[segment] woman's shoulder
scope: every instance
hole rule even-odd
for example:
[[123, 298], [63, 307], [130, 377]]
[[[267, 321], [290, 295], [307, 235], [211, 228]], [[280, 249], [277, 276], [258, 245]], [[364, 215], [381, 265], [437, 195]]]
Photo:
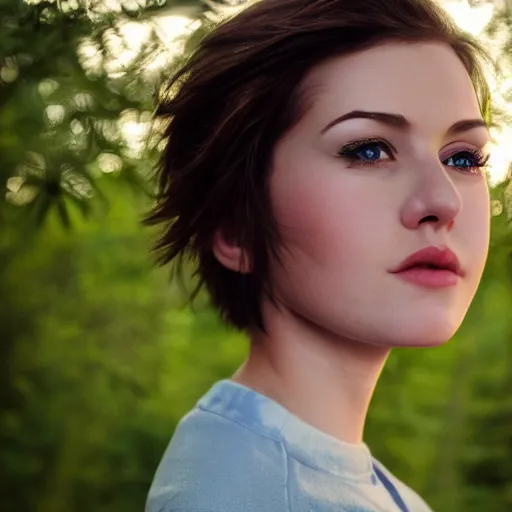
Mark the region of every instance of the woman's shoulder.
[[180, 420], [157, 470], [147, 501], [146, 512], [203, 511], [217, 511], [228, 512], [272, 510], [279, 512], [286, 510], [285, 482], [286, 464], [280, 443], [232, 420], [196, 407]]
[[179, 458], [186, 454], [187, 459], [200, 461], [202, 466], [210, 464], [214, 464], [217, 469], [224, 464], [230, 467], [235, 463], [248, 464], [259, 454], [266, 453], [266, 460], [271, 460], [273, 465], [280, 461], [284, 464], [284, 453], [281, 438], [270, 436], [255, 425], [237, 421], [231, 417], [224, 416], [196, 406], [180, 420], [172, 437], [164, 457]]

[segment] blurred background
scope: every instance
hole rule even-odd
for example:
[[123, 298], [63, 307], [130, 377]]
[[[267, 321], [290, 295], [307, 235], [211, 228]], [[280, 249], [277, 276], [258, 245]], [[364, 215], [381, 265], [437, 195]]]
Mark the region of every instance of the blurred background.
[[[185, 0], [0, 0], [0, 510], [7, 512], [141, 512], [156, 467], [179, 419], [216, 380], [230, 376], [242, 361], [248, 349], [246, 338], [223, 327], [202, 295], [192, 309], [186, 306], [186, 296], [169, 277], [168, 269], [155, 269], [149, 253], [152, 232], [139, 224], [155, 188], [149, 176], [160, 150], [151, 122], [155, 92], [162, 73], [169, 74], [215, 24], [244, 6], [245, 2]], [[374, 454], [425, 497], [437, 512], [502, 512], [512, 510], [512, 191], [509, 170], [512, 157], [512, 1], [461, 1], [443, 2], [458, 24], [484, 41], [501, 66], [501, 73], [491, 78], [494, 104], [494, 148], [490, 171], [493, 212], [492, 245], [484, 279], [466, 321], [452, 342], [437, 349], [395, 351], [389, 360], [372, 405], [366, 435]]]

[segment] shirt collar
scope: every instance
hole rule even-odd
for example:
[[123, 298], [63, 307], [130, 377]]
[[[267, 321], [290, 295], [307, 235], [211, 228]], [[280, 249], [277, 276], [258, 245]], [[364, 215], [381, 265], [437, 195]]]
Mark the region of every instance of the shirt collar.
[[283, 444], [288, 455], [309, 466], [324, 470], [346, 478], [369, 480], [372, 475], [372, 458], [366, 443], [354, 444], [345, 443], [321, 431], [297, 417], [274, 400], [230, 379], [217, 381], [197, 403], [199, 408], [224, 417]]

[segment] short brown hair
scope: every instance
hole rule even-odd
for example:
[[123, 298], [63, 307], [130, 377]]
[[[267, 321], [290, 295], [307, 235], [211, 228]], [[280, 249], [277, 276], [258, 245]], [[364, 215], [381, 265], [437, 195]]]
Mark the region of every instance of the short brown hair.
[[[241, 330], [257, 327], [264, 330], [260, 307], [263, 292], [274, 298], [267, 280], [269, 255], [279, 258], [279, 233], [271, 210], [268, 189], [274, 147], [279, 138], [298, 121], [306, 108], [301, 85], [309, 69], [328, 58], [344, 55], [365, 49], [385, 41], [441, 42], [451, 46], [465, 66], [473, 82], [484, 118], [489, 116], [489, 88], [484, 77], [482, 58], [487, 60], [487, 54], [471, 36], [462, 32], [445, 12], [433, 0], [261, 0], [218, 26], [204, 38], [186, 63], [172, 76], [156, 110], [156, 117], [168, 123], [164, 135], [165, 147], [158, 170], [158, 201], [143, 222], [148, 225], [162, 225], [163, 231], [154, 248], [161, 265], [174, 261], [180, 267], [186, 255], [197, 265], [195, 274], [199, 279], [193, 298], [204, 284], [215, 306], [226, 323]], [[218, 229], [245, 249], [251, 258], [252, 270], [250, 274], [235, 273], [221, 265], [212, 253], [213, 236]]]

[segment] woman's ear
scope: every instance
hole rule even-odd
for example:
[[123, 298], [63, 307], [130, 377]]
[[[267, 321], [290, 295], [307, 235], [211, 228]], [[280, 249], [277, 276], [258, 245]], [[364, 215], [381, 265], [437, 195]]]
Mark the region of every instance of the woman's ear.
[[212, 248], [213, 253], [218, 261], [225, 267], [235, 272], [247, 274], [251, 271], [250, 261], [247, 252], [235, 243], [227, 240], [220, 230], [217, 230], [214, 236]]

